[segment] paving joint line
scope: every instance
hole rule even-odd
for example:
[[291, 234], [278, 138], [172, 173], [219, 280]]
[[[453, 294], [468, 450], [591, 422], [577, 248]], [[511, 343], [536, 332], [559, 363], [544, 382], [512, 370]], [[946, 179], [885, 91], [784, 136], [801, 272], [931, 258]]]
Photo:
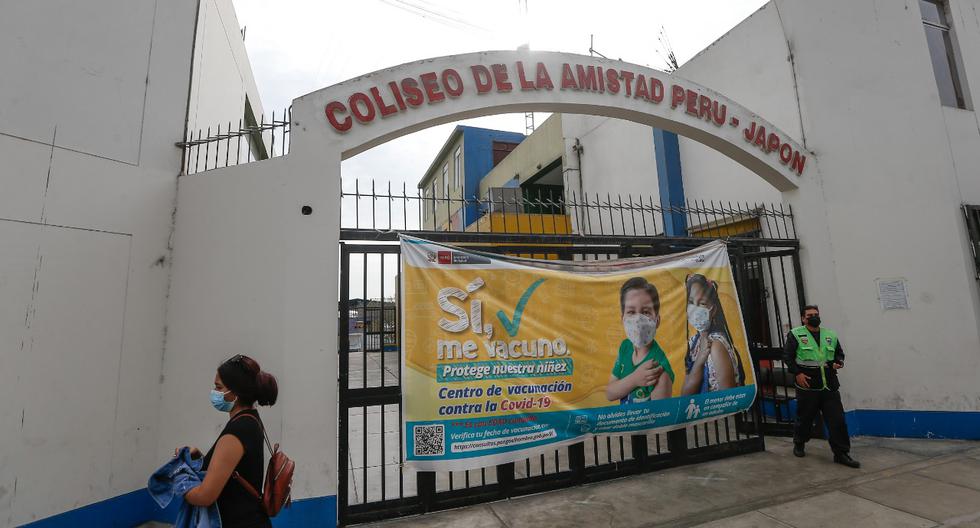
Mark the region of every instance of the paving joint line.
[[761, 515], [774, 521], [780, 524], [785, 525], [792, 528], [798, 528], [793, 524], [787, 521], [780, 519], [761, 511], [755, 510]]
[[507, 523], [499, 514], [494, 507], [494, 502], [486, 505], [487, 508], [491, 513], [498, 521], [504, 528], [511, 528], [510, 524]]
[[883, 469], [875, 472], [848, 478], [836, 479], [806, 487], [781, 497], [778, 502], [773, 502], [771, 497], [760, 498], [717, 510], [691, 515], [681, 519], [676, 519], [661, 523], [654, 523], [641, 525], [645, 528], [656, 528], [684, 527], [723, 519], [757, 510], [764, 507], [775, 506], [812, 497], [833, 491], [840, 491], [878, 480], [917, 471], [935, 465], [955, 461], [964, 457], [960, 452], [933, 457]]
[[868, 501], [882, 507], [900, 512], [911, 516], [920, 519], [934, 523], [931, 528], [936, 528], [943, 526], [943, 522], [923, 516], [896, 506], [887, 505], [872, 499], [841, 489], [838, 491], [849, 496]]
[[[980, 488], [975, 488], [952, 482], [947, 481], [928, 475], [924, 474], [916, 473], [916, 477], [917, 476], [931, 480], [935, 482], [941, 483], [962, 488], [971, 491], [980, 492]], [[942, 463], [938, 465], [943, 465]]]

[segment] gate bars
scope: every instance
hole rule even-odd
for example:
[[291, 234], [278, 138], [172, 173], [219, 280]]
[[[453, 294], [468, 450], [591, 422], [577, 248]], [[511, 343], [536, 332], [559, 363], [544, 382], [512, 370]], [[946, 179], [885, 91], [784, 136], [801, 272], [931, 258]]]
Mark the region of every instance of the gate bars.
[[[338, 505], [340, 524], [346, 525], [463, 506], [763, 450], [765, 434], [783, 434], [790, 430], [794, 394], [778, 359], [785, 326], [793, 323], [804, 300], [796, 240], [729, 240], [729, 249], [756, 371], [759, 396], [752, 411], [664, 434], [605, 435], [516, 462], [466, 471], [442, 472], [416, 472], [402, 466], [401, 411], [400, 311], [397, 306], [398, 276], [401, 255], [396, 233], [374, 233], [387, 243], [341, 243], [339, 366], [340, 374]], [[600, 237], [434, 232], [419, 235], [446, 243], [480, 242], [483, 251], [567, 259], [600, 260], [678, 252], [705, 243], [704, 238], [617, 237], [616, 244]], [[350, 238], [364, 233], [347, 233]]]
[[511, 195], [463, 196], [457, 192], [434, 189], [409, 189], [406, 184], [393, 188], [391, 182], [382, 183], [343, 180], [339, 198], [342, 230], [350, 235], [341, 238], [351, 240], [374, 240], [380, 234], [398, 231], [448, 232], [475, 234], [528, 234], [643, 237], [664, 236], [667, 217], [681, 218], [687, 232], [670, 235], [697, 238], [763, 238], [771, 240], [796, 240], [796, 233], [792, 208], [781, 204], [703, 200], [687, 200], [683, 206], [662, 205], [652, 197], [639, 194], [577, 193], [570, 189], [554, 193], [531, 189], [519, 189]]

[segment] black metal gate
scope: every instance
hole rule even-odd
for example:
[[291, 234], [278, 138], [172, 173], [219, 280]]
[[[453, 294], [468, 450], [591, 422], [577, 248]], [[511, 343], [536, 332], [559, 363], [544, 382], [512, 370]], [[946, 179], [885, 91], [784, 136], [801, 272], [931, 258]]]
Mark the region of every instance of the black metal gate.
[[[791, 426], [794, 396], [789, 377], [782, 369], [778, 356], [786, 329], [796, 323], [803, 296], [797, 241], [792, 238], [761, 238], [758, 233], [726, 238], [756, 370], [759, 397], [750, 412], [664, 434], [605, 435], [517, 462], [467, 471], [441, 472], [417, 472], [402, 466], [401, 415], [401, 394], [400, 321], [396, 298], [400, 254], [394, 230], [364, 229], [357, 225], [342, 230], [341, 256], [339, 342], [339, 430], [338, 503], [340, 524], [345, 525], [462, 506], [763, 450], [764, 435], [786, 433]], [[422, 238], [460, 245], [478, 245], [482, 251], [548, 258], [600, 260], [671, 253], [696, 247], [723, 234], [702, 232], [693, 237], [666, 237], [661, 234], [618, 233], [607, 235], [443, 231], [412, 233]], [[714, 213], [718, 218], [718, 209], [691, 207], [681, 212], [687, 215]], [[791, 214], [772, 211], [790, 235]], [[664, 212], [648, 205], [641, 212], [660, 215]], [[572, 210], [576, 204], [562, 204]]]

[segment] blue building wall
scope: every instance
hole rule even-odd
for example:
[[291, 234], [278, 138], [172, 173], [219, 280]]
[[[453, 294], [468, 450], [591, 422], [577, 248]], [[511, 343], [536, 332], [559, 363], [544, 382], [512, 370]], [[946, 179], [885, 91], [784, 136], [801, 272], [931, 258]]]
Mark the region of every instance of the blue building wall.
[[657, 174], [653, 175], [658, 179], [658, 183], [661, 205], [663, 209], [664, 234], [668, 236], [687, 236], [686, 218], [681, 209], [685, 204], [685, 200], [678, 139], [676, 134], [659, 129], [653, 128], [653, 136]]
[[[463, 189], [464, 197], [471, 200], [479, 199], [480, 182], [493, 168], [493, 156], [492, 145], [493, 141], [500, 141], [514, 143], [521, 143], [526, 137], [520, 133], [495, 130], [459, 125], [456, 130], [462, 130], [463, 138], [463, 168], [464, 174]], [[480, 218], [481, 214], [480, 207], [477, 203], [470, 203], [465, 206], [463, 214], [464, 225], [468, 226]]]

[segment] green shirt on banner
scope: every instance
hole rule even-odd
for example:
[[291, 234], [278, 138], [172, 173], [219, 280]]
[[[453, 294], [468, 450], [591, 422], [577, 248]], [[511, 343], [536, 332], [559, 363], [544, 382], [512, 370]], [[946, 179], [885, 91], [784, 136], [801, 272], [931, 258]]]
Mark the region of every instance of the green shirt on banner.
[[[611, 374], [618, 379], [622, 379], [634, 372], [638, 365], [633, 363], [634, 346], [629, 339], [624, 339], [619, 348], [617, 359]], [[640, 363], [653, 359], [662, 367], [671, 380], [675, 381], [675, 375], [664, 352], [658, 343], [654, 340], [651, 345], [649, 351]], [[622, 399], [620, 403], [628, 403], [648, 401], [655, 386], [646, 386], [633, 389], [630, 394]]]

